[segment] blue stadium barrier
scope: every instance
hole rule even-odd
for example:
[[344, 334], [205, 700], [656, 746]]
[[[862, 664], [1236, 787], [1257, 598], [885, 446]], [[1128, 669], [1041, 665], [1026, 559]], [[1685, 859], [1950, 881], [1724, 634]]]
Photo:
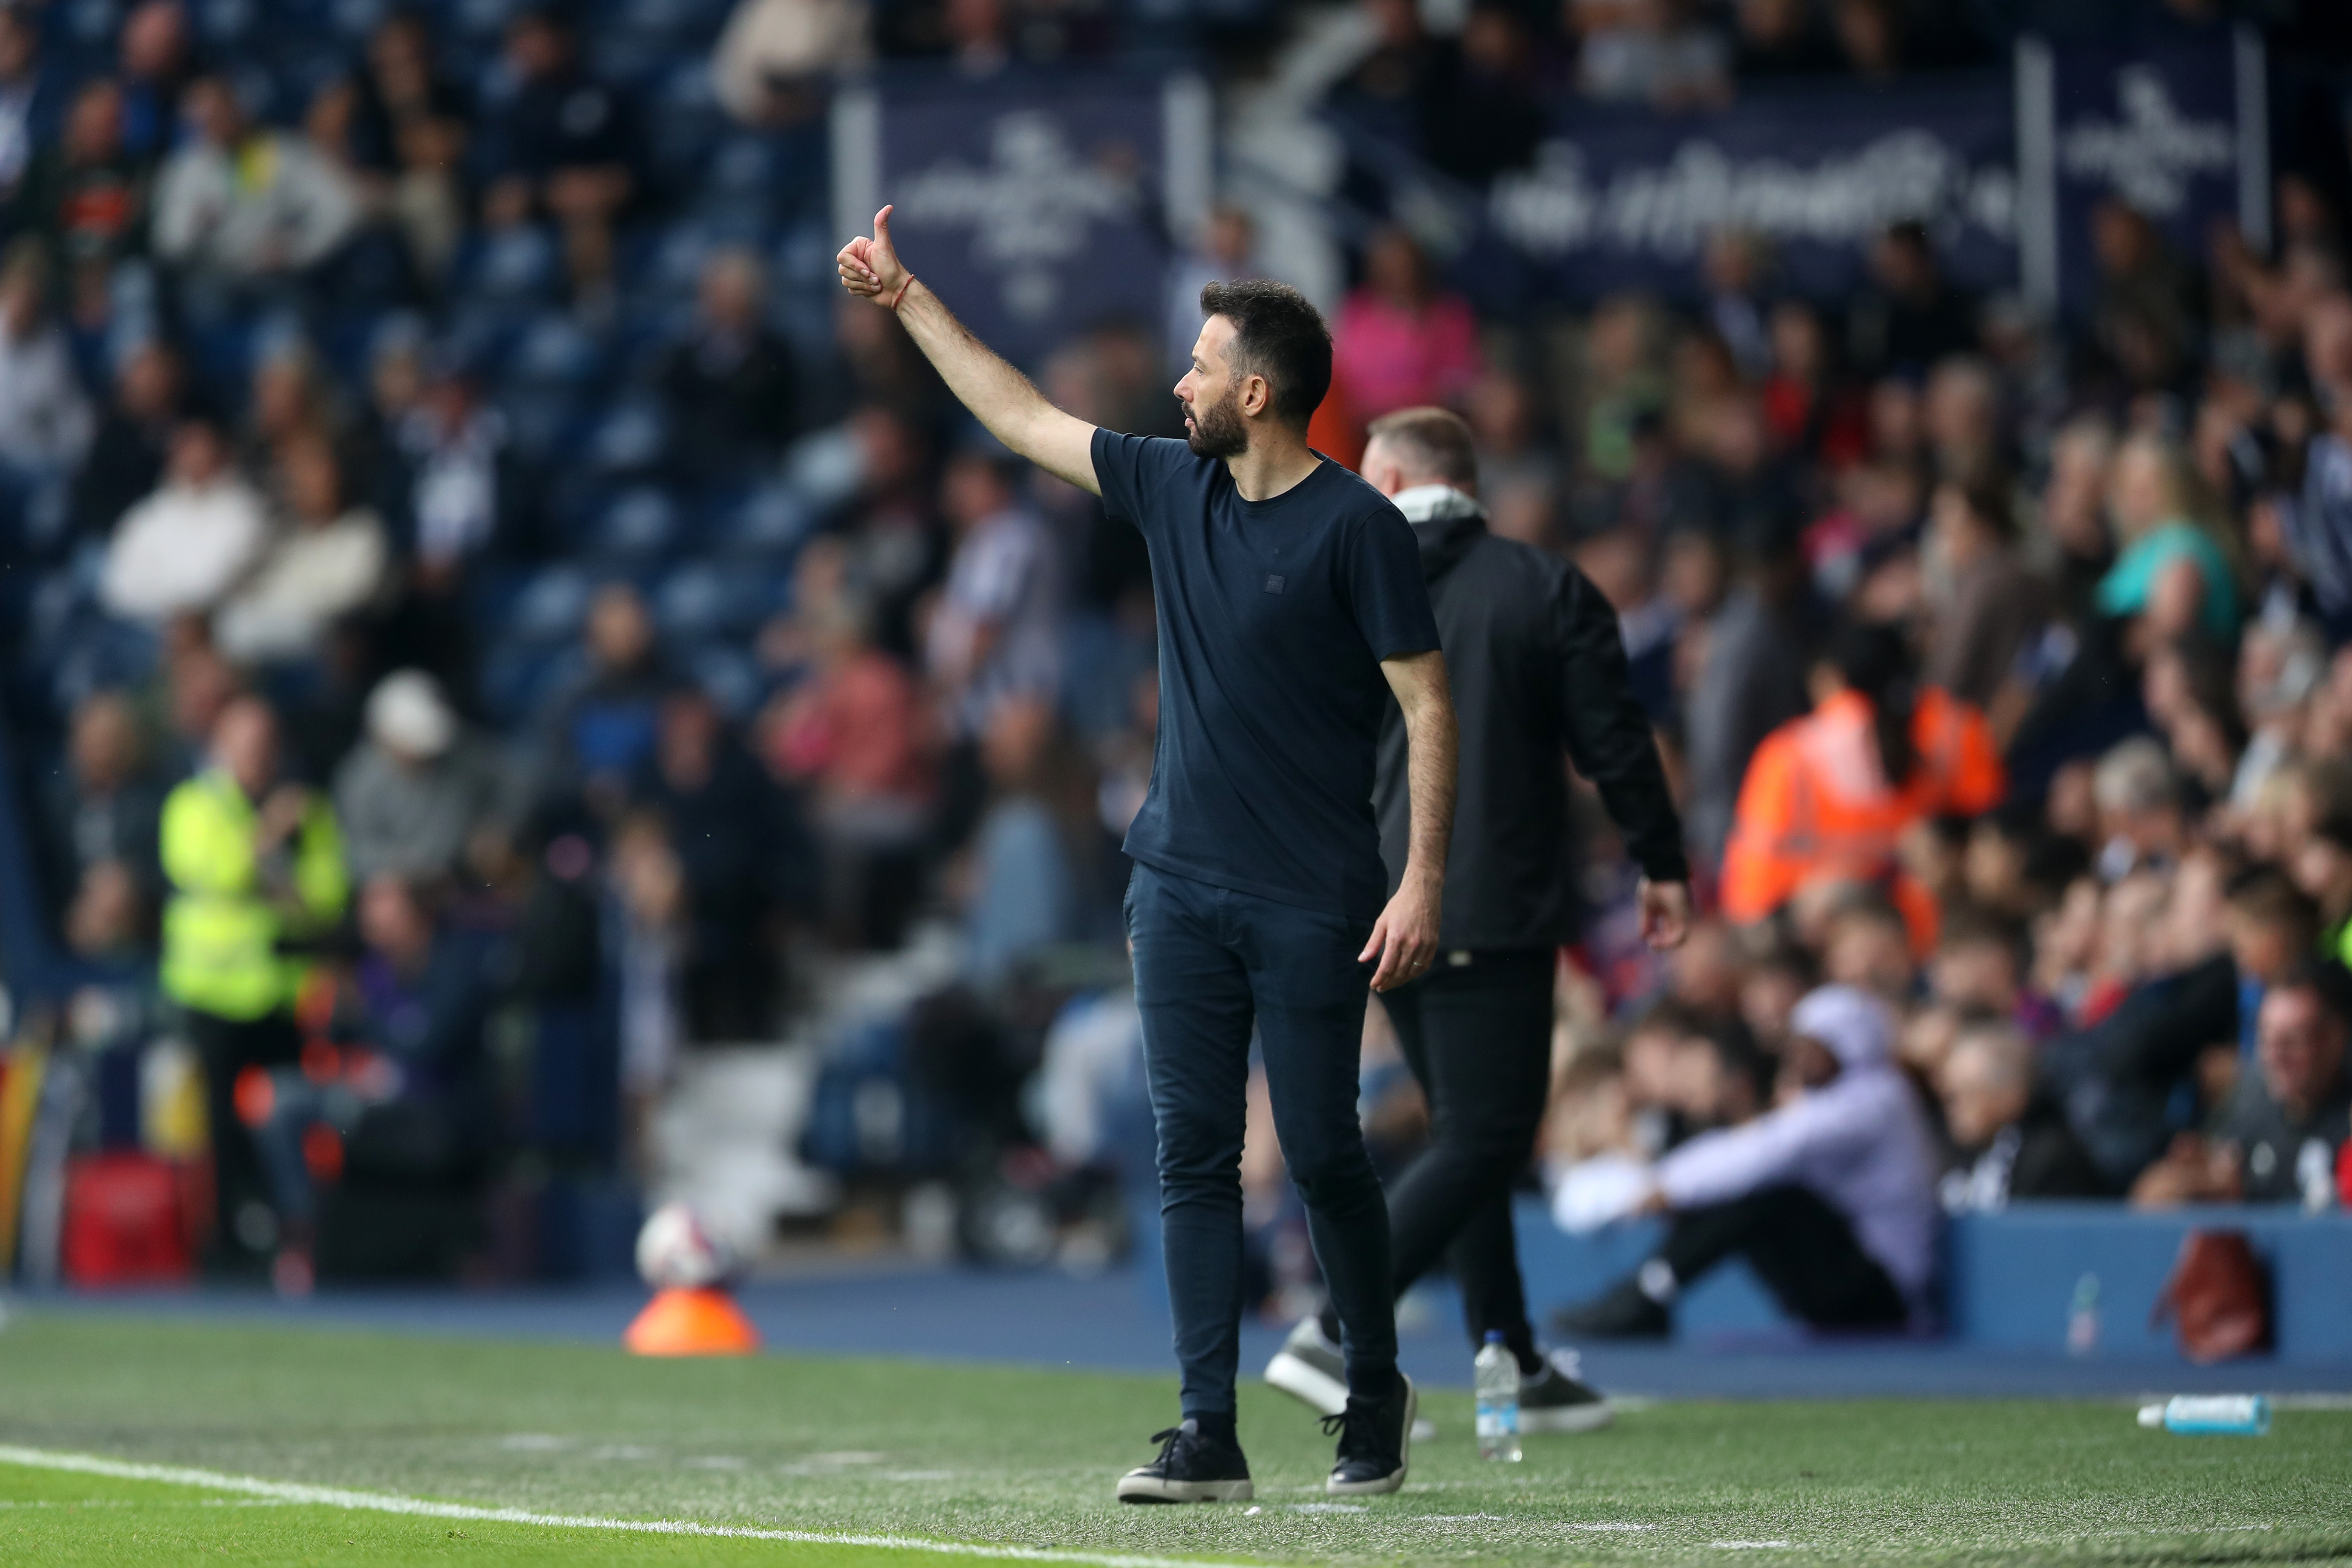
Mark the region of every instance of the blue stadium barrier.
[[[2001, 1213], [1961, 1216], [1946, 1232], [1945, 1309], [1948, 1338], [1955, 1342], [2008, 1351], [2063, 1352], [2077, 1289], [2086, 1275], [2097, 1280], [2099, 1353], [2138, 1356], [2177, 1354], [2171, 1327], [2151, 1321], [2157, 1300], [2190, 1229], [2242, 1230], [2271, 1273], [2277, 1360], [2283, 1363], [2352, 1363], [2352, 1215], [2305, 1215], [2289, 1207], [2230, 1205], [2140, 1214], [2113, 1203], [2021, 1203]], [[1558, 1305], [1584, 1300], [1638, 1267], [1655, 1246], [1663, 1226], [1648, 1219], [1576, 1237], [1559, 1230], [1539, 1200], [1522, 1199], [1517, 1216], [1523, 1275], [1538, 1321]], [[1735, 1260], [1686, 1292], [1677, 1311], [1676, 1338], [1685, 1342], [1759, 1337], [1792, 1337], [1800, 1333], [1748, 1270]]]
[[2200, 1228], [2242, 1231], [2271, 1272], [2276, 1356], [2284, 1362], [2352, 1362], [2352, 1215], [2305, 1215], [2290, 1207], [2206, 1206], [2152, 1213], [2135, 1213], [2112, 1205], [2050, 1203], [2015, 1205], [2004, 1214], [1966, 1216], [1950, 1229], [1948, 1308], [1955, 1335], [1973, 1343], [2003, 1348], [2045, 1348], [2063, 1344], [2075, 1287], [2085, 1275], [2097, 1279], [2102, 1347], [2123, 1354], [2164, 1350], [2173, 1343], [2170, 1326], [2151, 1323], [2152, 1309], [2189, 1231]]

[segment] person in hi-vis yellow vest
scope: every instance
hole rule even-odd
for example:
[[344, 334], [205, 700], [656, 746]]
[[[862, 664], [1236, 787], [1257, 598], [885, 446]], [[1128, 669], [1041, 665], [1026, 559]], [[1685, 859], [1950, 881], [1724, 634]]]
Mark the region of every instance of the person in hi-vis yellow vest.
[[228, 705], [215, 726], [207, 767], [173, 790], [163, 807], [160, 854], [172, 893], [163, 915], [163, 990], [184, 1008], [190, 1035], [204, 1062], [220, 1226], [216, 1247], [264, 1258], [278, 1245], [278, 1224], [265, 1198], [258, 1157], [235, 1108], [236, 1077], [247, 1067], [290, 1064], [300, 1053], [291, 1006], [308, 964], [300, 949], [332, 931], [343, 916], [350, 890], [341, 836], [325, 795], [278, 778], [278, 723], [266, 701], [247, 696]]

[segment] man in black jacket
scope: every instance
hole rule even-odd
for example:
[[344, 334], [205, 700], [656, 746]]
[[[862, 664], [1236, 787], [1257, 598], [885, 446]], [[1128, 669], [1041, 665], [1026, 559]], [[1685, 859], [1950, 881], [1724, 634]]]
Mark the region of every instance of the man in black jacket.
[[1998, 1211], [2014, 1200], [2105, 1197], [2113, 1190], [2071, 1129], [2057, 1100], [2037, 1089], [2034, 1047], [2014, 1025], [1995, 1021], [1970, 1025], [1959, 1032], [1936, 1077], [1953, 1157], [1938, 1185], [1946, 1212]]
[[[1389, 1190], [1394, 1286], [1400, 1293], [1444, 1257], [1462, 1290], [1472, 1344], [1498, 1331], [1521, 1364], [1523, 1430], [1584, 1430], [1608, 1421], [1608, 1403], [1538, 1352], [1527, 1312], [1512, 1231], [1511, 1188], [1528, 1164], [1548, 1098], [1555, 959], [1575, 928], [1567, 763], [1593, 783], [1644, 876], [1640, 891], [1643, 933], [1654, 949], [1677, 946], [1688, 927], [1690, 904], [1682, 834], [1646, 717], [1632, 695], [1617, 616], [1599, 589], [1563, 558], [1490, 534], [1475, 494], [1475, 455], [1467, 425], [1449, 411], [1418, 407], [1374, 422], [1361, 472], [1414, 526], [1460, 729], [1454, 837], [1445, 878], [1437, 964], [1424, 977], [1381, 994], [1406, 1058], [1430, 1100], [1431, 1146]], [[1300, 1323], [1266, 1371], [1267, 1381], [1328, 1414], [1345, 1407], [1336, 1322], [1328, 1313]], [[1392, 886], [1405, 859], [1408, 837], [1407, 745], [1402, 717], [1391, 710], [1382, 731], [1375, 800]]]

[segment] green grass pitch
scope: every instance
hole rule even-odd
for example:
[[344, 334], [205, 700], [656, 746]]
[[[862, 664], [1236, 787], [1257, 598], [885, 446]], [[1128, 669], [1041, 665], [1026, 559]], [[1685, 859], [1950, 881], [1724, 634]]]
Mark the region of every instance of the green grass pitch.
[[[896, 1568], [1007, 1558], [1297, 1563], [2352, 1563], [2352, 1411], [2285, 1409], [2264, 1439], [2185, 1438], [2141, 1431], [2120, 1402], [1916, 1401], [1661, 1405], [1630, 1411], [1606, 1433], [1530, 1439], [1523, 1466], [1482, 1465], [1470, 1441], [1467, 1395], [1438, 1391], [1424, 1402], [1441, 1434], [1417, 1447], [1406, 1492], [1339, 1510], [1321, 1501], [1330, 1447], [1309, 1415], [1280, 1396], [1245, 1385], [1242, 1426], [1259, 1489], [1256, 1508], [1120, 1509], [1109, 1487], [1173, 1410], [1173, 1380], [868, 1360], [772, 1357], [719, 1362], [653, 1363], [592, 1347], [34, 1314], [0, 1331], [0, 1447], [1, 1563], [125, 1565], [225, 1562], [278, 1564], [772, 1564]], [[822, 1539], [684, 1536], [478, 1517], [488, 1510], [585, 1521], [676, 1521]], [[299, 1488], [361, 1491], [436, 1515], [336, 1505]], [[22, 1462], [33, 1455], [101, 1455], [112, 1473], [64, 1470]], [[971, 1544], [982, 1554], [843, 1542], [842, 1536]], [[148, 1479], [141, 1466], [194, 1468], [214, 1479]]]

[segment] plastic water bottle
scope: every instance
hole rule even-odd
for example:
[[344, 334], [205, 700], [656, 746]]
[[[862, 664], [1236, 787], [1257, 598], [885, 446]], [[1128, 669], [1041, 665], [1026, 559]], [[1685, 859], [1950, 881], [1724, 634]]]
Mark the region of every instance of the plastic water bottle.
[[2137, 1423], [2144, 1428], [2161, 1428], [2180, 1435], [2263, 1436], [2270, 1430], [2270, 1407], [2265, 1395], [2176, 1396], [2165, 1404], [2146, 1405], [2138, 1409]]
[[1475, 1360], [1475, 1426], [1480, 1458], [1515, 1464], [1522, 1459], [1518, 1401], [1520, 1376], [1516, 1355], [1505, 1345], [1501, 1332], [1489, 1331]]
[[2099, 1282], [2095, 1274], [2084, 1273], [2079, 1279], [2074, 1295], [2068, 1321], [2067, 1347], [2069, 1353], [2077, 1356], [2088, 1356], [2096, 1352], [2100, 1340]]

